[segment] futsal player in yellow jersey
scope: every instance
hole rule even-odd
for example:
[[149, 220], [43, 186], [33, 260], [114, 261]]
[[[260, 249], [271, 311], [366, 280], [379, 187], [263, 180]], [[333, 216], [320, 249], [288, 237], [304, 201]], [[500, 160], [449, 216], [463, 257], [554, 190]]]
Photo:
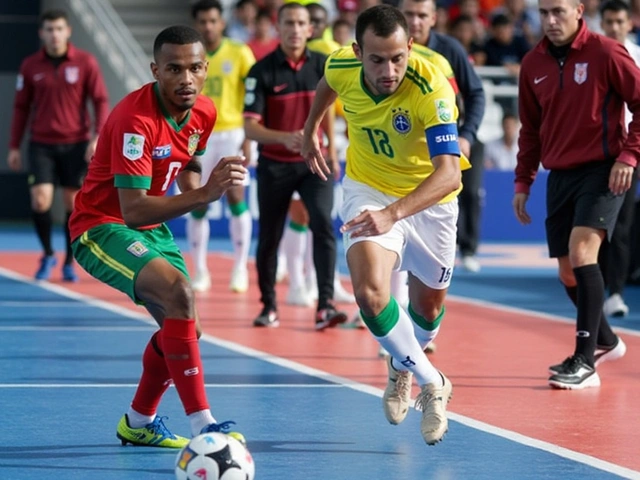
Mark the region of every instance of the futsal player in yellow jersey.
[[[430, 363], [423, 350], [436, 336], [444, 315], [444, 301], [454, 265], [458, 208], [456, 196], [461, 189], [461, 170], [471, 166], [460, 153], [456, 124], [457, 116], [454, 91], [444, 75], [431, 63], [412, 53], [407, 24], [401, 12], [389, 5], [378, 5], [366, 10], [358, 17], [353, 51], [345, 47], [329, 57], [305, 126], [302, 153], [310, 169], [324, 179], [331, 173], [312, 134], [336, 96], [343, 101], [349, 129], [346, 176], [343, 181], [344, 201], [341, 213], [345, 246], [356, 298], [363, 320], [381, 346], [389, 352], [389, 380], [383, 396], [383, 408], [388, 421], [395, 425], [406, 419], [413, 375], [422, 389], [415, 402], [422, 409], [421, 432], [426, 443], [430, 445], [440, 442], [447, 430], [446, 405], [452, 393], [451, 382]], [[409, 270], [409, 302], [407, 311], [390, 295], [390, 277], [393, 269]]]
[[[203, 171], [202, 178], [206, 180], [218, 161], [223, 157], [238, 155], [243, 148], [244, 136], [244, 123], [243, 114], [245, 90], [244, 80], [255, 60], [249, 47], [222, 36], [225, 25], [222, 15], [222, 7], [218, 0], [200, 0], [191, 7], [196, 29], [202, 34], [207, 51], [208, 73], [202, 93], [214, 101], [218, 114], [213, 132], [209, 138], [206, 154], [201, 157]], [[231, 214], [229, 228], [234, 250], [234, 264], [231, 274], [230, 290], [237, 292], [245, 292], [248, 288], [248, 273], [247, 264], [252, 233], [252, 219], [245, 198], [245, 187], [250, 183], [247, 175], [245, 186], [235, 187], [228, 190], [226, 194]], [[192, 286], [195, 291], [206, 291], [212, 286], [207, 264], [207, 256], [209, 236], [209, 224], [205, 210], [193, 211], [187, 220], [187, 236], [191, 249], [195, 266], [195, 273]]]

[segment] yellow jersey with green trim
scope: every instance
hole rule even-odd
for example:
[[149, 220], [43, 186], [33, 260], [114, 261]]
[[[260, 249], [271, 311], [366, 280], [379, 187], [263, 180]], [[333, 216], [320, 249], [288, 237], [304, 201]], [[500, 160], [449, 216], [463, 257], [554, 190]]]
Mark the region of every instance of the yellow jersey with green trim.
[[416, 53], [432, 63], [443, 73], [453, 88], [455, 94], [459, 94], [459, 90], [452, 67], [448, 60], [441, 54], [427, 47], [414, 43], [412, 46], [412, 52]]
[[214, 128], [215, 132], [243, 128], [244, 123], [243, 116], [245, 90], [244, 80], [255, 61], [254, 55], [247, 45], [224, 37], [222, 42], [216, 51], [207, 53], [208, 68], [207, 76], [202, 93], [213, 100], [219, 114]]
[[[336, 92], [343, 103], [348, 126], [349, 140], [346, 157], [346, 175], [353, 180], [366, 184], [386, 194], [402, 197], [410, 193], [435, 171], [431, 158], [440, 155], [448, 154], [460, 156], [460, 165], [463, 170], [470, 168], [470, 163], [459, 151], [456, 121], [458, 114], [453, 90], [443, 73], [431, 63], [414, 53], [410, 55], [406, 74], [397, 90], [391, 95], [373, 95], [364, 84], [362, 65], [349, 46], [332, 53], [325, 65], [325, 78], [330, 88]], [[440, 203], [448, 202], [458, 194], [459, 189], [443, 199]]]
[[314, 39], [307, 42], [307, 46], [310, 50], [318, 52], [328, 56], [335, 51], [341, 48], [341, 45], [333, 40], [327, 39], [321, 37], [321, 38]]

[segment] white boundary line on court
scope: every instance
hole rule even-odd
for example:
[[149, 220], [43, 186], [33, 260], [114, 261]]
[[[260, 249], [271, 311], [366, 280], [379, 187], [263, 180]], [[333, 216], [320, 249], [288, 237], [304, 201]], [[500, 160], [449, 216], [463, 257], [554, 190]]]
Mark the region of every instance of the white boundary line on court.
[[[538, 317], [550, 321], [575, 325], [575, 318], [564, 317], [559, 315], [549, 314], [525, 309], [521, 308], [508, 306], [488, 301], [454, 295], [447, 295], [447, 300], [452, 300], [456, 302], [484, 307], [487, 308], [491, 308], [511, 313]], [[640, 331], [622, 327], [613, 326], [612, 328], [616, 331], [630, 335], [640, 337]]]
[[[461, 415], [448, 411], [447, 415], [452, 420], [474, 429], [486, 432], [526, 446], [534, 448], [632, 480], [640, 480], [640, 472], [556, 445], [501, 428]], [[310, 376], [333, 382], [361, 392], [382, 398], [383, 390], [363, 384], [313, 368], [232, 342], [220, 339], [204, 333], [200, 339], [210, 343], [244, 355], [256, 358]], [[56, 285], [44, 282], [37, 282], [20, 274], [0, 267], [0, 275], [19, 281], [37, 286], [65, 297], [81, 301], [91, 306], [109, 311], [150, 324], [155, 325], [154, 321], [147, 315], [88, 296], [71, 291]], [[569, 322], [561, 317], [548, 315], [486, 302], [473, 300], [469, 302], [476, 305], [530, 315], [536, 315], [549, 320]], [[451, 297], [457, 301], [463, 303], [467, 300], [460, 297]]]

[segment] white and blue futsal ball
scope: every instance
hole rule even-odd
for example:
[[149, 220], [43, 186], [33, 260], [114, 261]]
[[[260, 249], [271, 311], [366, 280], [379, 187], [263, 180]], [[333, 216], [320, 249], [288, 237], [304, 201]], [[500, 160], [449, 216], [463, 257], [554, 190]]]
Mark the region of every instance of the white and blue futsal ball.
[[195, 437], [180, 451], [176, 459], [175, 474], [177, 480], [254, 480], [255, 466], [251, 455], [245, 446], [235, 438], [223, 433], [206, 433]]

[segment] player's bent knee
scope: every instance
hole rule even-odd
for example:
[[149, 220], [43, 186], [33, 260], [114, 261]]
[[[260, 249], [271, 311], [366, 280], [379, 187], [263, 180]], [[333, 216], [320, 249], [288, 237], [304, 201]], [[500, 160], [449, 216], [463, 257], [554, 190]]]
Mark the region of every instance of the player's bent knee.
[[167, 293], [167, 305], [166, 310], [168, 313], [174, 311], [176, 312], [175, 318], [192, 318], [194, 315], [194, 304], [195, 296], [190, 284], [185, 277], [178, 277], [173, 283]]
[[358, 305], [365, 315], [372, 317], [377, 316], [388, 304], [390, 300], [390, 296], [388, 294], [384, 294], [381, 290], [374, 288], [368, 285], [356, 288], [354, 294]]

